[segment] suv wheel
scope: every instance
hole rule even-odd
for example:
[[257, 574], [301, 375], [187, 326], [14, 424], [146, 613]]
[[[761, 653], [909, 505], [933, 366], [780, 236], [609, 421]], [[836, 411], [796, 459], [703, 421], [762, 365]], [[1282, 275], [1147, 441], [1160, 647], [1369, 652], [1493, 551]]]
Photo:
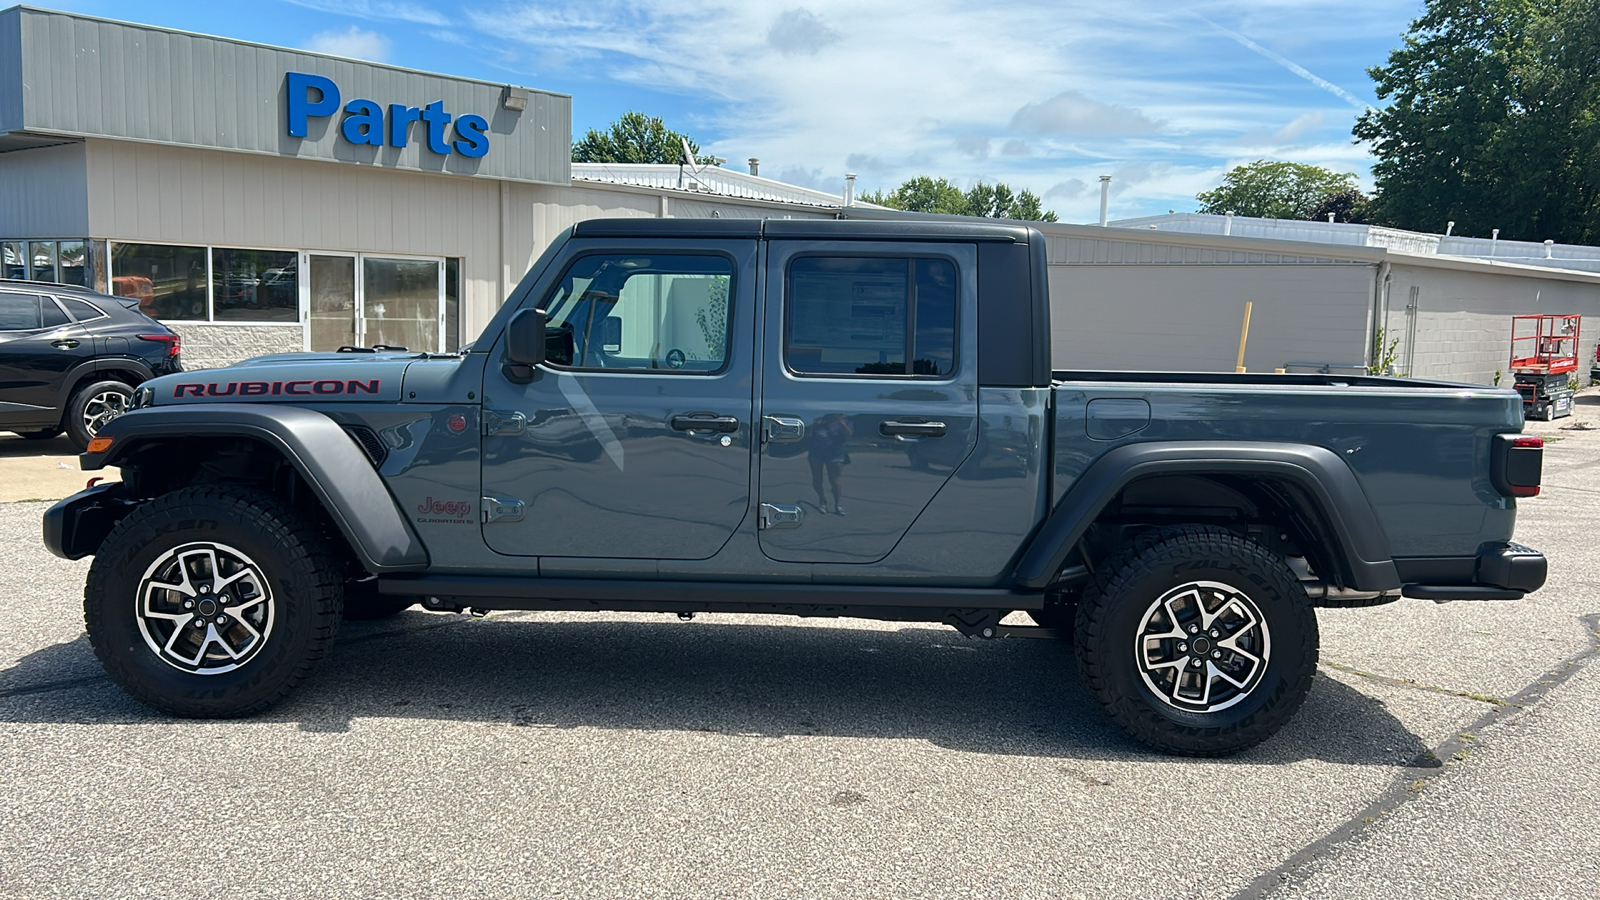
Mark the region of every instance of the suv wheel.
[[70, 438], [81, 449], [87, 449], [88, 444], [105, 424], [129, 409], [133, 394], [133, 388], [121, 381], [107, 380], [90, 383], [80, 388], [72, 395], [68, 403], [63, 425]]
[[83, 604], [90, 643], [109, 676], [133, 697], [154, 709], [177, 716], [218, 718], [255, 714], [280, 701], [313, 669], [333, 640], [340, 618], [342, 575], [316, 527], [271, 495], [249, 490], [208, 487], [182, 489], [140, 506], [120, 521], [103, 543], [89, 571]]
[[1134, 738], [1162, 751], [1195, 756], [1220, 756], [1248, 748], [1270, 737], [1299, 709], [1309, 691], [1317, 659], [1318, 633], [1314, 610], [1285, 562], [1259, 545], [1225, 529], [1191, 526], [1164, 531], [1152, 544], [1125, 558], [1102, 586], [1090, 585], [1078, 606], [1076, 650], [1085, 681], [1113, 719]]

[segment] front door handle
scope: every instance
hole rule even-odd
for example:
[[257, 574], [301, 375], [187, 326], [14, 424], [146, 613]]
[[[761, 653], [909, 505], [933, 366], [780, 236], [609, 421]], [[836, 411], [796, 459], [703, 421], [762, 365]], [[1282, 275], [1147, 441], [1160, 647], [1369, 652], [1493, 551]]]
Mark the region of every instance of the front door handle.
[[75, 349], [80, 345], [80, 341], [73, 339], [64, 339], [51, 342], [51, 346], [59, 349], [66, 350]]
[[882, 435], [896, 437], [917, 437], [932, 438], [943, 437], [947, 432], [947, 426], [943, 422], [916, 420], [887, 420], [880, 424], [879, 430]]
[[676, 430], [689, 432], [700, 431], [707, 431], [721, 433], [733, 433], [738, 431], [740, 421], [735, 417], [718, 415], [714, 413], [705, 413], [697, 412], [672, 416], [670, 420], [671, 427]]

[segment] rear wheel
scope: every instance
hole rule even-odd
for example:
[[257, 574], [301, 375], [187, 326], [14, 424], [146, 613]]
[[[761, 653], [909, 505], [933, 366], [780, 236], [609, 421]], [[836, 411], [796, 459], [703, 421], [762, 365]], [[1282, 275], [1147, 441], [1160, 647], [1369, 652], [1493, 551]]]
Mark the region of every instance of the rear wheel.
[[68, 435], [80, 449], [87, 449], [89, 443], [106, 423], [129, 409], [133, 394], [133, 388], [121, 381], [105, 380], [83, 386], [74, 393], [69, 401], [63, 424]]
[[1086, 682], [1111, 717], [1134, 738], [1162, 751], [1195, 756], [1220, 756], [1248, 748], [1270, 737], [1296, 712], [1309, 692], [1317, 657], [1317, 622], [1305, 593], [1283, 560], [1252, 541], [1223, 529], [1193, 526], [1166, 531], [1153, 544], [1125, 558], [1103, 585], [1090, 585], [1078, 607], [1076, 651]]
[[136, 699], [160, 711], [184, 717], [234, 717], [261, 712], [282, 699], [312, 670], [333, 640], [340, 617], [342, 576], [315, 526], [271, 495], [248, 490], [209, 487], [184, 489], [154, 500], [130, 512], [107, 536], [91, 566], [85, 590], [85, 619], [91, 647], [112, 679]]

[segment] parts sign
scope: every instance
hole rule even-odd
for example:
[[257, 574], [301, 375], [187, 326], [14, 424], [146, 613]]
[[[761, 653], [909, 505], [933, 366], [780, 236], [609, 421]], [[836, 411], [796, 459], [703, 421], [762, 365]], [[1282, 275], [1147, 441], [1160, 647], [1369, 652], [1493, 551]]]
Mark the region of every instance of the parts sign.
[[[425, 125], [427, 149], [436, 154], [449, 155], [453, 151], [470, 158], [482, 158], [489, 149], [488, 122], [480, 116], [470, 114], [454, 117], [455, 140], [450, 142], [447, 131], [453, 115], [444, 110], [442, 99], [417, 108], [400, 103], [389, 103], [386, 123], [384, 109], [375, 101], [357, 98], [344, 105], [345, 118], [340, 124], [340, 133], [349, 143], [403, 148], [408, 145], [411, 126], [419, 121]], [[341, 94], [337, 84], [327, 77], [290, 71], [286, 75], [287, 113], [287, 133], [293, 137], [306, 138], [311, 117], [326, 118], [340, 110]]]

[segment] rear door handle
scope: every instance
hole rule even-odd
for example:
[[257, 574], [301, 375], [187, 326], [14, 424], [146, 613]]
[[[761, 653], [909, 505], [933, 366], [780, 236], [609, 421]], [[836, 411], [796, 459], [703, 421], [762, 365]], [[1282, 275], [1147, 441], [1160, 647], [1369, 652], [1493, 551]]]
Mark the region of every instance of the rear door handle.
[[61, 339], [63, 340], [52, 341], [50, 346], [64, 350], [75, 349], [80, 345], [80, 341], [73, 339]]
[[947, 432], [947, 426], [944, 422], [916, 420], [912, 421], [902, 420], [888, 420], [881, 423], [878, 429], [883, 436], [905, 437], [943, 437]]
[[676, 430], [692, 432], [697, 431], [706, 431], [722, 433], [733, 433], [738, 431], [740, 421], [735, 417], [699, 412], [672, 416], [670, 420], [671, 427]]

